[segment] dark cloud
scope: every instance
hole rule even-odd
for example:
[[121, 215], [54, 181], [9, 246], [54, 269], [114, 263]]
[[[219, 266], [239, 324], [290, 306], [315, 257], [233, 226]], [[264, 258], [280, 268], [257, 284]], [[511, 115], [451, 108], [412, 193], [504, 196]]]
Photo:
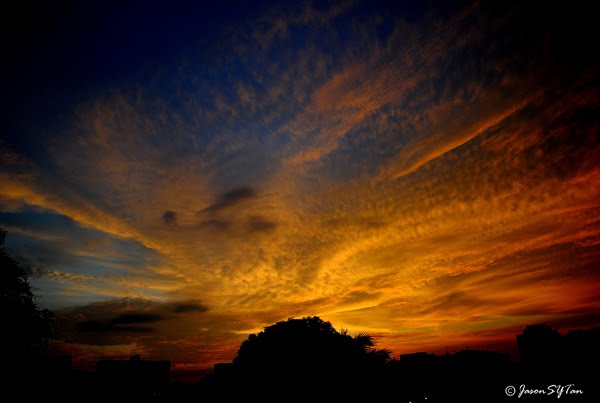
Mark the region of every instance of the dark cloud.
[[274, 230], [278, 224], [262, 216], [255, 215], [241, 221], [220, 219], [211, 219], [202, 221], [197, 225], [201, 229], [208, 229], [223, 232], [229, 232], [229, 231], [241, 233], [246, 232], [252, 233], [257, 232], [268, 232]]
[[277, 223], [268, 220], [261, 216], [252, 216], [249, 220], [249, 224], [250, 232], [267, 232], [272, 230], [276, 228]]
[[88, 320], [80, 322], [75, 325], [76, 330], [83, 332], [98, 332], [107, 331], [113, 328], [108, 324], [99, 321], [93, 320]]
[[111, 320], [111, 324], [116, 325], [125, 324], [148, 323], [156, 322], [165, 319], [160, 315], [152, 313], [136, 312], [133, 312], [120, 315]]
[[174, 211], [168, 210], [167, 209], [162, 216], [162, 220], [165, 225], [173, 225], [177, 224], [177, 215]]
[[183, 303], [177, 304], [173, 306], [172, 311], [177, 314], [193, 312], [205, 312], [209, 309], [207, 307], [198, 303], [190, 302], [188, 303]]
[[248, 187], [238, 187], [240, 188], [235, 188], [223, 194], [215, 203], [203, 210], [203, 212], [216, 212], [225, 208], [231, 207], [244, 201], [252, 198], [256, 196], [255, 192], [252, 188]]
[[113, 332], [120, 333], [148, 333], [154, 331], [154, 327], [142, 326], [130, 326], [141, 323], [152, 323], [160, 321], [165, 318], [159, 314], [142, 312], [127, 312], [129, 313], [120, 314], [109, 320], [87, 320], [76, 323], [74, 327], [76, 331], [87, 333]]
[[106, 332], [134, 333], [146, 333], [153, 332], [155, 328], [144, 326], [116, 326], [112, 323], [106, 323], [94, 320], [89, 320], [87, 321], [80, 322], [75, 325], [75, 329], [81, 332], [89, 332], [93, 333]]
[[[78, 343], [94, 345], [108, 345], [127, 344], [135, 334], [150, 333], [163, 334], [167, 328], [172, 331], [172, 325], [176, 328], [182, 326], [175, 319], [187, 314], [208, 312], [208, 307], [196, 300], [184, 300], [161, 303], [139, 298], [125, 298], [118, 300], [99, 302], [56, 311], [59, 324], [57, 340], [67, 340]], [[162, 324], [168, 320], [169, 324]]]

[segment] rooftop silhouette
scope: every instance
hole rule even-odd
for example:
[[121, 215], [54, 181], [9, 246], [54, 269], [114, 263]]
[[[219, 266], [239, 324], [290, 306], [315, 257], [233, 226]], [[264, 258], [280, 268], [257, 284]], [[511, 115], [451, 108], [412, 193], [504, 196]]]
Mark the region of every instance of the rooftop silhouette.
[[161, 392], [168, 387], [170, 380], [171, 362], [164, 360], [142, 360], [140, 355], [132, 355], [129, 360], [99, 360], [96, 365], [97, 382], [103, 391], [109, 394], [113, 392], [130, 396], [151, 395], [155, 395]]
[[[362, 334], [352, 337], [345, 332], [339, 333], [330, 324], [315, 316], [299, 319], [291, 319], [268, 327], [257, 335], [251, 335], [241, 345], [237, 355], [232, 362], [215, 364], [214, 373], [201, 381], [202, 393], [220, 396], [227, 399], [253, 396], [265, 398], [275, 391], [292, 391], [295, 398], [311, 398], [314, 390], [321, 390], [320, 398], [341, 398], [354, 399], [358, 397], [377, 400], [388, 398], [391, 390], [396, 399], [407, 402], [510, 401], [510, 397], [505, 394], [505, 388], [510, 385], [519, 385], [529, 382], [545, 382], [550, 384], [573, 383], [587, 391], [587, 399], [594, 394], [594, 384], [584, 367], [576, 367], [577, 363], [598, 363], [599, 329], [570, 331], [566, 336], [544, 324], [527, 326], [517, 339], [523, 362], [512, 363], [508, 354], [492, 351], [464, 349], [452, 354], [439, 355], [422, 352], [403, 354], [394, 360], [387, 350], [377, 350], [370, 335]], [[584, 358], [580, 355], [584, 351], [588, 355]], [[308, 390], [300, 385], [311, 385]]]

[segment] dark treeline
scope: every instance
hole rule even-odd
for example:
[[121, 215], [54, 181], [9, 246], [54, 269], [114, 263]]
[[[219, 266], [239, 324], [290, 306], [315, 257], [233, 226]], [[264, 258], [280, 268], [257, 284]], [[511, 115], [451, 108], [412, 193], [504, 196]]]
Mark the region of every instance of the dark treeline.
[[3, 350], [3, 362], [11, 369], [4, 377], [8, 384], [23, 377], [26, 373], [30, 372], [32, 365], [45, 351], [48, 343], [54, 336], [54, 315], [48, 310], [39, 310], [28, 280], [28, 274], [25, 268], [8, 254], [4, 247], [7, 232], [4, 228], [0, 228], [0, 315], [3, 329], [0, 333], [0, 340]]
[[1, 313], [5, 321], [2, 334], [6, 372], [3, 376], [4, 392], [21, 400], [42, 399], [52, 401], [248, 401], [337, 401], [452, 402], [548, 401], [556, 399], [560, 392], [560, 401], [599, 401], [597, 382], [600, 359], [600, 329], [570, 331], [565, 335], [543, 324], [527, 326], [516, 338], [521, 360], [517, 363], [511, 362], [507, 354], [492, 351], [464, 350], [451, 354], [437, 355], [420, 352], [393, 357], [389, 351], [376, 346], [372, 337], [367, 334], [350, 335], [347, 331], [337, 331], [331, 324], [318, 317], [292, 318], [267, 327], [260, 333], [251, 335], [242, 343], [233, 362], [215, 364], [213, 372], [196, 383], [170, 383], [170, 361], [143, 361], [140, 356], [132, 356], [130, 360], [98, 360], [96, 373], [72, 370], [72, 356], [45, 355], [46, 344], [53, 336], [53, 315], [48, 311], [38, 309], [29, 285], [26, 270], [5, 252], [3, 247], [6, 231], [0, 230]]
[[[270, 393], [276, 390], [284, 391], [279, 400], [289, 400], [290, 396], [304, 400], [336, 399], [377, 401], [390, 398], [400, 402], [524, 401], [557, 396], [524, 393], [518, 398], [520, 384], [527, 389], [547, 389], [550, 385], [563, 386], [561, 401], [594, 401], [600, 355], [600, 329], [572, 331], [563, 336], [544, 324], [529, 326], [516, 338], [522, 359], [519, 363], [511, 362], [508, 355], [500, 352], [476, 350], [462, 350], [452, 354], [437, 355], [420, 352], [402, 355], [396, 360], [386, 350], [376, 348], [371, 337], [365, 334], [351, 337], [345, 332], [339, 333], [330, 324], [315, 316], [276, 323], [244, 341], [232, 363], [216, 364], [214, 373], [203, 380], [197, 389], [207, 396], [220, 396], [227, 400], [252, 396], [259, 399], [278, 400], [278, 396]], [[508, 396], [506, 392], [509, 386], [516, 387], [516, 395]], [[573, 392], [581, 389], [585, 395]], [[566, 386], [573, 384], [567, 392]]]
[[[338, 332], [329, 324], [316, 316], [278, 322], [243, 342], [233, 362], [215, 364], [213, 373], [196, 383], [169, 383], [170, 362], [166, 361], [146, 361], [135, 355], [129, 360], [99, 360], [95, 373], [74, 371], [59, 357], [46, 361], [38, 375], [45, 373], [43, 377], [29, 378], [27, 384], [36, 388], [27, 390], [28, 396], [52, 398], [57, 401], [105, 401], [113, 399], [120, 401], [158, 401], [173, 402], [196, 401], [268, 401], [380, 401], [392, 399], [398, 402], [483, 402], [546, 401], [554, 399], [562, 386], [560, 401], [598, 402], [597, 371], [599, 352], [600, 329], [570, 332], [564, 336], [545, 325], [530, 325], [517, 338], [522, 360], [517, 363], [511, 362], [507, 354], [492, 351], [462, 350], [452, 354], [437, 355], [420, 352], [402, 355], [397, 359], [390, 356], [388, 351], [376, 348], [370, 335], [362, 334], [353, 337], [345, 332]], [[551, 385], [556, 385], [553, 395], [540, 395], [539, 389], [549, 393]], [[510, 386], [515, 387], [515, 396], [508, 396], [506, 392]], [[526, 391], [518, 398], [520, 385], [525, 385]]]

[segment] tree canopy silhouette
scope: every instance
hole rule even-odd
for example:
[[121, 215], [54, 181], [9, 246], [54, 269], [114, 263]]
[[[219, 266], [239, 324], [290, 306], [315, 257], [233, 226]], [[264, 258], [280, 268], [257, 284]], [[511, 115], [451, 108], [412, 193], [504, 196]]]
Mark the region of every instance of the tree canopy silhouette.
[[244, 369], [261, 370], [275, 369], [278, 371], [312, 367], [312, 371], [330, 370], [336, 367], [362, 365], [370, 361], [379, 361], [383, 364], [389, 356], [389, 351], [375, 349], [372, 337], [367, 334], [360, 334], [355, 337], [348, 335], [346, 331], [337, 332], [330, 322], [323, 321], [320, 317], [313, 316], [279, 322], [266, 328], [257, 335], [252, 334], [242, 343], [234, 362]]
[[54, 333], [54, 317], [51, 311], [38, 309], [28, 279], [28, 274], [24, 267], [11, 257], [4, 248], [7, 232], [4, 228], [0, 228], [0, 319], [3, 323], [2, 338], [2, 344], [6, 351], [9, 359], [14, 364], [25, 363], [36, 354], [43, 352]]
[[363, 333], [353, 337], [346, 331], [338, 332], [331, 323], [314, 316], [278, 322], [266, 328], [258, 334], [252, 334], [241, 345], [233, 362], [238, 378], [255, 389], [260, 389], [266, 386], [293, 387], [303, 383], [315, 386], [327, 384], [330, 389], [332, 385], [344, 385], [345, 389], [357, 380], [364, 381], [375, 374], [377, 369], [383, 369], [390, 356], [389, 350], [375, 348], [375, 344], [371, 336]]

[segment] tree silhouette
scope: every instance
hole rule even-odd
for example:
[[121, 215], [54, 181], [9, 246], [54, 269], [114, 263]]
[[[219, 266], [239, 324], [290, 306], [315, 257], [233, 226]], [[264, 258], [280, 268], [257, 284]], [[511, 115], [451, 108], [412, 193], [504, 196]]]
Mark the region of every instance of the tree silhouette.
[[235, 378], [217, 380], [225, 384], [234, 382], [245, 385], [245, 392], [271, 390], [275, 387], [293, 389], [298, 393], [298, 385], [311, 385], [314, 389], [326, 386], [328, 390], [349, 392], [354, 385], [368, 383], [379, 369], [383, 369], [390, 355], [389, 351], [376, 348], [372, 337], [364, 332], [354, 337], [350, 336], [347, 331], [337, 332], [331, 323], [314, 316], [278, 322], [266, 328], [258, 334], [252, 334], [241, 345], [233, 361]]
[[12, 361], [12, 365], [26, 365], [31, 358], [44, 351], [49, 340], [54, 336], [54, 316], [50, 310], [38, 310], [28, 279], [27, 271], [5, 251], [4, 246], [7, 232], [4, 228], [0, 228], [0, 318], [3, 323], [3, 329], [0, 333], [2, 338], [2, 344], [6, 352], [7, 358]]

